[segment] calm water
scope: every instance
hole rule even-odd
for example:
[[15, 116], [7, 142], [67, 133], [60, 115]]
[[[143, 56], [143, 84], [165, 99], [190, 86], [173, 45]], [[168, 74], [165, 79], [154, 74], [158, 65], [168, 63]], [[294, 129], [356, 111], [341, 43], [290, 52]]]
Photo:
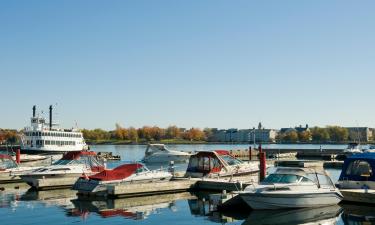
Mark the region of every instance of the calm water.
[[[224, 214], [213, 211], [214, 207], [210, 202], [203, 199], [208, 199], [207, 194], [203, 193], [194, 194], [186, 193], [124, 199], [87, 201], [77, 199], [74, 191], [68, 190], [43, 191], [37, 192], [29, 190], [27, 185], [22, 185], [15, 189], [15, 185], [7, 185], [4, 190], [0, 192], [0, 211], [1, 225], [16, 224], [73, 224], [219, 224], [327, 224], [375, 224], [375, 208], [363, 206], [346, 205], [313, 209], [286, 211], [229, 211]], [[138, 160], [142, 158], [146, 146], [93, 146], [93, 151], [111, 151], [122, 156], [123, 161]], [[209, 149], [233, 149], [233, 145], [227, 146], [198, 145], [200, 146], [176, 145], [176, 149], [187, 151]], [[339, 176], [340, 170], [328, 170], [335, 182]]]

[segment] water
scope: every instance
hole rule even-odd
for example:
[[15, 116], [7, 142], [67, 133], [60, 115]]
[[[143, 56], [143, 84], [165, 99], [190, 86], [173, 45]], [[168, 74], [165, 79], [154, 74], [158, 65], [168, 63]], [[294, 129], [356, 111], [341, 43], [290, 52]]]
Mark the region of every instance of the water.
[[[187, 193], [171, 194], [147, 197], [141, 197], [126, 199], [114, 199], [89, 201], [77, 199], [75, 192], [70, 190], [36, 191], [28, 190], [28, 185], [20, 185], [5, 185], [5, 190], [0, 191], [0, 211], [1, 225], [16, 224], [18, 225], [52, 223], [57, 225], [80, 224], [164, 224], [239, 224], [247, 225], [254, 224], [335, 224], [339, 225], [348, 224], [375, 224], [375, 208], [367, 206], [344, 205], [314, 209], [279, 211], [254, 211], [244, 210], [228, 211], [224, 214], [213, 211], [214, 207], [208, 200], [208, 193], [199, 193], [193, 194]], [[124, 161], [139, 160], [143, 157], [145, 146], [118, 146], [110, 145], [108, 146], [93, 146], [92, 149], [96, 151], [110, 151], [121, 156]], [[188, 151], [197, 150], [234, 149], [232, 145], [176, 145], [171, 148]], [[340, 171], [335, 169], [328, 170], [334, 182], [338, 179]], [[235, 145], [243, 148], [248, 145]], [[110, 164], [113, 166], [121, 162]]]

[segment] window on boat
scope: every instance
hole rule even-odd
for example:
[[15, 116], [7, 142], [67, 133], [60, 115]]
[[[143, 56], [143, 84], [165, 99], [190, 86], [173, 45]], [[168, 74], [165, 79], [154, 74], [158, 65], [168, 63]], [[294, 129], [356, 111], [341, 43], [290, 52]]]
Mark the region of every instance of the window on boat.
[[13, 168], [17, 167], [17, 165], [13, 160], [6, 158], [0, 158], [0, 169], [4, 169]]
[[52, 171], [67, 171], [71, 169], [69, 168], [55, 168], [57, 169], [52, 169]]
[[140, 173], [145, 171], [144, 167], [141, 167], [136, 169], [136, 173]]
[[268, 177], [263, 180], [263, 182], [268, 183], [295, 183], [299, 182], [302, 178], [301, 176], [290, 174], [270, 174]]
[[233, 157], [229, 155], [225, 155], [221, 156], [228, 165], [237, 165], [242, 164], [242, 161]]
[[326, 187], [330, 188], [334, 186], [334, 185], [331, 180], [327, 175], [321, 174], [317, 174], [317, 175], [319, 182], [320, 187]]
[[347, 168], [346, 173], [346, 175], [359, 176], [371, 176], [373, 172], [371, 165], [366, 161], [364, 160], [356, 160], [352, 162], [351, 162]]

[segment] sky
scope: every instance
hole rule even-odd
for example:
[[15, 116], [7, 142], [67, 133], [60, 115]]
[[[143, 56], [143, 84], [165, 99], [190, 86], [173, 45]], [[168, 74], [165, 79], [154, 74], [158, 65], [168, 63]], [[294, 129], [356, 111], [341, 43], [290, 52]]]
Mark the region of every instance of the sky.
[[0, 106], [0, 127], [19, 129], [29, 125], [33, 105], [37, 105], [38, 112], [47, 112], [50, 104], [55, 106], [55, 117], [65, 129], [70, 127], [114, 129], [116, 122], [125, 127], [147, 125], [164, 127], [175, 125], [180, 127], [251, 128], [261, 122], [267, 128], [278, 128], [298, 125], [323, 126], [330, 125], [375, 127], [375, 88], [375, 2], [370, 0], [356, 1], [336, 0], [294, 1], [286, 0], [254, 1], [192, 0], [186, 1], [164, 0], [147, 1], [143, 0], [116, 1], [76, 0], [56, 1], [2, 0], [0, 5], [0, 88], [2, 95]]

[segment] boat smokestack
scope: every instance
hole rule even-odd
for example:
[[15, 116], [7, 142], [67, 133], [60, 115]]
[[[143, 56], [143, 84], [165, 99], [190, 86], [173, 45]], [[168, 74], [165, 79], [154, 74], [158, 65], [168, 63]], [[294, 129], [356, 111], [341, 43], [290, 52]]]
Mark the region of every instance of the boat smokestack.
[[36, 105], [34, 105], [32, 109], [33, 111], [33, 117], [35, 117], [36, 113]]
[[49, 110], [49, 125], [51, 131], [52, 129], [52, 108], [53, 110], [52, 105], [50, 105]]

